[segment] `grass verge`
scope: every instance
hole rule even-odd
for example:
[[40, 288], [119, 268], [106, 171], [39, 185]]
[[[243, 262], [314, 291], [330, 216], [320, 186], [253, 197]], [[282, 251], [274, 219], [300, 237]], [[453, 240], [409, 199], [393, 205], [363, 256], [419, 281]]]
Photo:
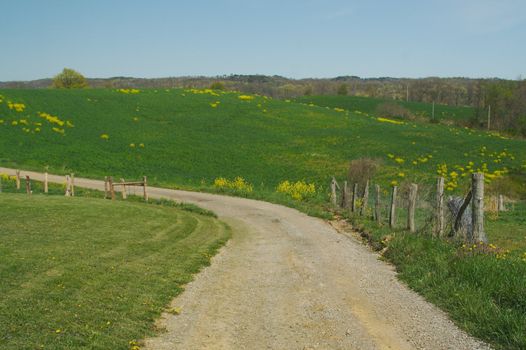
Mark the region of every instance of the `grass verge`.
[[[197, 212], [193, 206], [185, 211], [171, 205], [147, 205], [131, 201], [113, 202], [90, 198], [16, 194], [4, 192], [0, 194], [0, 205], [3, 209], [0, 213], [0, 261], [0, 340], [3, 349], [66, 349], [79, 348], [102, 349], [129, 349], [132, 341], [155, 333], [154, 322], [172, 298], [182, 291], [182, 287], [204, 266], [208, 265], [211, 257], [230, 236], [229, 228], [206, 213]], [[95, 191], [89, 191], [93, 196], [100, 195]]]
[[486, 245], [466, 246], [459, 242], [433, 239], [428, 236], [410, 234], [402, 230], [393, 231], [360, 217], [351, 217], [350, 220], [376, 250], [383, 250], [383, 258], [394, 264], [398, 272], [398, 277], [411, 288], [448, 313], [453, 321], [461, 328], [473, 335], [489, 343], [497, 349], [526, 349], [526, 254], [516, 251], [511, 253]]

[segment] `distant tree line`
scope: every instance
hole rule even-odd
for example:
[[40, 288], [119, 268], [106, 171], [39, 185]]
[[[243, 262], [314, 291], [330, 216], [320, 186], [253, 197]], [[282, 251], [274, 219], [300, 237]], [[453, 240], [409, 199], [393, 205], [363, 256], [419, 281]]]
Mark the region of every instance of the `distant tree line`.
[[[291, 79], [279, 76], [253, 75], [226, 75], [213, 77], [175, 77], [148, 79], [143, 78], [115, 77], [104, 79], [86, 79], [85, 83], [94, 88], [211, 88], [260, 94], [285, 99], [308, 95], [347, 95], [372, 97], [391, 100], [402, 100], [443, 104], [457, 106], [474, 106], [475, 112], [468, 125], [484, 128], [488, 126], [488, 109], [491, 108], [490, 129], [509, 132], [526, 136], [526, 81], [521, 79], [516, 80], [455, 78], [441, 78], [433, 77], [416, 79], [402, 78], [362, 78], [354, 76], [344, 76], [327, 79]], [[21, 88], [47, 88], [53, 83], [49, 78], [28, 82], [0, 82], [0, 87]]]

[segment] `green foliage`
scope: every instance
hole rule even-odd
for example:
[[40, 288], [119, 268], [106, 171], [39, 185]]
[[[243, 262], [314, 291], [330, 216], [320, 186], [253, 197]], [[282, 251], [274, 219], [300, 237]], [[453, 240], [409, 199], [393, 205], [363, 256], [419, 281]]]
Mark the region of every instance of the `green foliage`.
[[215, 90], [225, 90], [225, 86], [224, 83], [217, 81], [210, 85], [210, 89]]
[[110, 349], [129, 349], [131, 340], [154, 334], [153, 322], [173, 298], [201, 267], [209, 264], [210, 258], [229, 236], [229, 228], [212, 218], [179, 210], [175, 208], [137, 203], [73, 197], [14, 194], [1, 193], [0, 198], [2, 229], [0, 233], [0, 253], [2, 257], [0, 293], [0, 331], [3, 349], [38, 349], [43, 348], [62, 349], [85, 348]]
[[80, 88], [84, 88], [88, 87], [87, 81], [83, 75], [76, 71], [68, 68], [64, 68], [62, 72], [57, 75], [53, 78], [53, 87], [56, 88], [73, 89]]

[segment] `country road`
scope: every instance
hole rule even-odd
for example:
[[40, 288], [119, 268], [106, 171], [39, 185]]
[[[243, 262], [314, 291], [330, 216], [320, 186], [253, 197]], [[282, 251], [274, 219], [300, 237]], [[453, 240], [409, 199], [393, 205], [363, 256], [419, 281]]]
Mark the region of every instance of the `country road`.
[[[225, 196], [149, 187], [149, 194], [153, 199], [162, 197], [192, 203], [213, 211], [233, 228], [233, 237], [213, 260], [211, 265], [200, 273], [171, 304], [182, 309], [180, 315], [164, 314], [158, 326], [167, 329], [154, 338], [146, 339], [144, 348], [153, 350], [176, 349], [394, 349], [490, 349], [486, 344], [472, 338], [455, 326], [444, 313], [399, 282], [392, 267], [381, 261], [360, 242], [339, 233], [323, 220], [307, 216], [293, 209], [260, 201]], [[104, 185], [102, 181], [75, 178], [76, 186], [102, 190]], [[22, 171], [22, 175], [30, 175], [32, 179], [43, 180], [43, 174]], [[65, 177], [49, 175], [49, 181], [63, 183]], [[15, 174], [13, 169], [0, 168], [0, 173]]]

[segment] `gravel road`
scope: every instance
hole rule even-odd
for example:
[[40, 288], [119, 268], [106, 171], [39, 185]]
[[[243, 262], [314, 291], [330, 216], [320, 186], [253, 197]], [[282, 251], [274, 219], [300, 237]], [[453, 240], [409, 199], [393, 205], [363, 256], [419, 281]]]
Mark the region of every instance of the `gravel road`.
[[[381, 261], [357, 240], [337, 232], [332, 226], [322, 220], [310, 217], [293, 209], [260, 201], [201, 193], [154, 188], [149, 188], [149, 195], [155, 198], [163, 197], [193, 203], [213, 211], [233, 228], [233, 237], [213, 260], [211, 265], [198, 274], [181, 295], [172, 301], [172, 306], [183, 310], [177, 315], [166, 313], [158, 322], [158, 326], [167, 330], [154, 338], [146, 339], [144, 349], [158, 350], [171, 349], [393, 349], [450, 349], [455, 350], [490, 349], [487, 345], [469, 336], [454, 325], [446, 315], [397, 280], [395, 272], [391, 266]], [[103, 189], [103, 181], [76, 178], [76, 186]], [[41, 173], [21, 172], [35, 179], [43, 179]], [[64, 177], [50, 176], [50, 181], [63, 183]], [[14, 170], [0, 167], [0, 172], [14, 174]]]

